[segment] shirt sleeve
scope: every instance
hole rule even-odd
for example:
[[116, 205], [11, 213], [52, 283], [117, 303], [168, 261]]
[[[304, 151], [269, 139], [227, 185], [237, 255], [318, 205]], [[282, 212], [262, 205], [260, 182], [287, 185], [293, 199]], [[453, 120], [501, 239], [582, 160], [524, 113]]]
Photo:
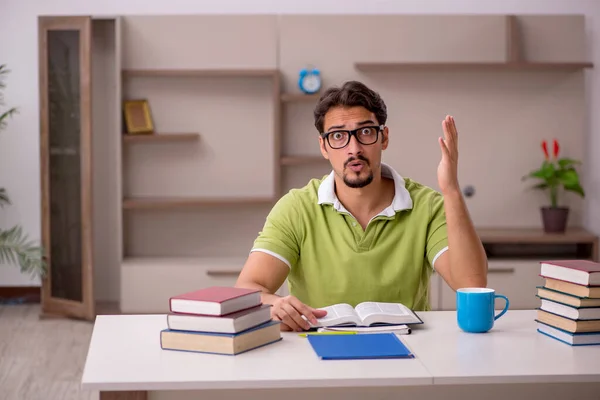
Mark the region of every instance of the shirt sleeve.
[[426, 257], [432, 268], [435, 268], [435, 262], [440, 255], [448, 249], [448, 243], [446, 219], [444, 207], [444, 202], [443, 197], [440, 193], [436, 192], [432, 197], [430, 204], [430, 218], [427, 231], [426, 253]]
[[297, 206], [293, 192], [289, 192], [280, 198], [269, 213], [265, 221], [263, 228], [259, 233], [253, 244], [252, 251], [261, 251], [278, 258], [285, 263], [291, 268], [298, 262], [300, 250], [300, 235], [302, 227], [297, 209]]

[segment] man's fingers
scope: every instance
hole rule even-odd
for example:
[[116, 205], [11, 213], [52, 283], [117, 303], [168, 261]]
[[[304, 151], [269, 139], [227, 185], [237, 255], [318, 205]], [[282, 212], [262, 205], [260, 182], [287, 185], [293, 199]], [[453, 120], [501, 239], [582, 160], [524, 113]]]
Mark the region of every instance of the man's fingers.
[[458, 146], [457, 145], [458, 138], [458, 134], [454, 118], [455, 117], [449, 116], [449, 131], [451, 135], [451, 139], [454, 147]]
[[450, 135], [448, 123], [448, 117], [447, 117], [442, 121], [442, 125], [444, 136], [445, 139], [448, 140]]
[[325, 310], [317, 309], [313, 309], [313, 313], [316, 318], [321, 318], [327, 315], [327, 311]]
[[292, 306], [308, 319], [311, 323], [316, 324], [317, 322], [316, 318], [317, 318], [314, 314], [315, 310], [310, 307], [306, 306], [306, 305], [296, 298], [294, 297], [295, 298], [290, 298], [290, 302]]
[[280, 330], [283, 331], [293, 331], [293, 329], [286, 324], [282, 322], [280, 325], [281, 326]]
[[282, 323], [282, 325], [286, 325], [285, 326], [290, 329], [283, 329], [285, 330], [298, 331], [300, 330], [296, 323], [295, 323], [293, 319], [283, 308], [280, 308], [277, 314], [278, 314], [278, 318]]
[[284, 304], [282, 308], [288, 315], [291, 319], [297, 326], [300, 330], [309, 329], [310, 327], [309, 323], [305, 320], [302, 317], [298, 311], [290, 304]]
[[447, 116], [445, 120], [442, 122], [444, 133], [444, 143], [446, 146], [447, 151], [448, 149], [448, 154], [452, 155], [457, 152], [457, 133], [453, 117]]
[[454, 135], [457, 136], [457, 130], [455, 120], [453, 116], [450, 116], [451, 124], [453, 131]]
[[448, 151], [447, 145], [444, 140], [444, 139], [440, 137], [439, 136], [438, 141], [440, 145], [443, 156], [450, 158], [449, 149]]

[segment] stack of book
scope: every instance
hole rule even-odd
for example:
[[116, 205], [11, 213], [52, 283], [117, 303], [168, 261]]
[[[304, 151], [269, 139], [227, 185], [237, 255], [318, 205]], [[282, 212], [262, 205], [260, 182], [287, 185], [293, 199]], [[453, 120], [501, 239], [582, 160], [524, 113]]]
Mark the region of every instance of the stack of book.
[[160, 331], [160, 338], [161, 348], [165, 350], [173, 350], [234, 355], [264, 346], [281, 340], [280, 322], [272, 320], [270, 312], [270, 305], [262, 304], [259, 290], [214, 286], [175, 296], [169, 299], [169, 307], [170, 311], [167, 315], [167, 329]]
[[556, 260], [541, 262], [541, 270], [540, 274], [545, 280], [544, 286], [537, 287], [537, 295], [542, 301], [537, 313], [538, 332], [571, 345], [600, 345], [600, 263], [584, 260]]

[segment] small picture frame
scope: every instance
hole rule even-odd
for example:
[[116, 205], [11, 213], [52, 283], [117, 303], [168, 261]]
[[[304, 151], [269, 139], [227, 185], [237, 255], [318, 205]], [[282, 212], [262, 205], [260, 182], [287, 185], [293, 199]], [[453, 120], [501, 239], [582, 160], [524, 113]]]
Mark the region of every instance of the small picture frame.
[[128, 100], [123, 102], [123, 109], [126, 128], [128, 134], [150, 134], [154, 132], [154, 128], [148, 101], [144, 99], [140, 100]]

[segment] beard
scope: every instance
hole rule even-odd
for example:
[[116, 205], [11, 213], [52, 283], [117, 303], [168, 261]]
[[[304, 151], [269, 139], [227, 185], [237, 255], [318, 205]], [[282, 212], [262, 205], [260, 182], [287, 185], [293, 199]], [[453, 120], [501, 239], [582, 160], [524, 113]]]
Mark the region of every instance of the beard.
[[[361, 171], [357, 173], [353, 171], [345, 172], [343, 174], [343, 181], [348, 187], [353, 188], [362, 188], [370, 184], [373, 180], [373, 173], [370, 168], [370, 164], [368, 160], [361, 155], [348, 159], [344, 164], [344, 171], [347, 165], [352, 162], [358, 160], [363, 161], [365, 165]], [[360, 174], [366, 173], [365, 168], [369, 166], [369, 170], [365, 177]]]

